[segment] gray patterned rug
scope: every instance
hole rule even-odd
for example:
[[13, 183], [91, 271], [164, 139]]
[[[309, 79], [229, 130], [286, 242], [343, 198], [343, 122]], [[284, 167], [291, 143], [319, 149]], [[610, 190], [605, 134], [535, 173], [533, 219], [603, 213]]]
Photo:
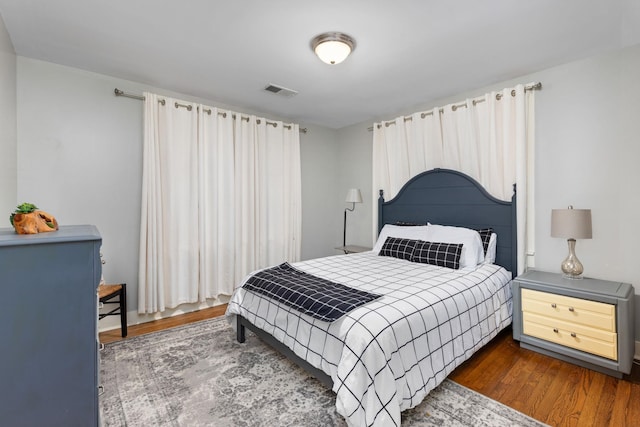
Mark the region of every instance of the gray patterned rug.
[[[236, 343], [234, 331], [224, 318], [217, 318], [108, 344], [101, 353], [100, 382], [106, 390], [99, 400], [103, 426], [189, 426], [311, 426], [346, 426], [344, 419], [335, 412], [335, 396], [332, 391], [264, 343], [247, 330], [247, 341], [243, 344]], [[417, 407], [403, 412], [402, 426], [541, 426], [544, 425], [512, 409], [448, 380], [446, 380]]]

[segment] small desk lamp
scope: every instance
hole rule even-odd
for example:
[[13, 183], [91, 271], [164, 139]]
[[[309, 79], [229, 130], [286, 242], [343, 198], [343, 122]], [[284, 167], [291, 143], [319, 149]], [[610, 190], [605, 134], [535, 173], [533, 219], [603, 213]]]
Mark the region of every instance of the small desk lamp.
[[565, 209], [553, 209], [551, 220], [551, 237], [568, 238], [569, 256], [560, 264], [565, 277], [572, 279], [582, 279], [583, 265], [578, 259], [575, 253], [575, 249], [576, 239], [592, 239], [592, 230], [591, 209], [574, 209], [572, 205]]
[[355, 207], [355, 203], [362, 203], [362, 198], [360, 190], [355, 188], [353, 188], [348, 191], [345, 202], [352, 203], [352, 209], [345, 208], [344, 214], [343, 237], [343, 246], [346, 246], [346, 227], [347, 211], [354, 211]]

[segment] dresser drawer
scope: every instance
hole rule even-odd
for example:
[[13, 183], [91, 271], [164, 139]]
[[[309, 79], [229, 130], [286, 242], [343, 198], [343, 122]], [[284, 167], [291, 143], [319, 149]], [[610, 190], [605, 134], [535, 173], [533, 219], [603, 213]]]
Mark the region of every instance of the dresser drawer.
[[576, 349], [610, 359], [617, 360], [617, 334], [575, 324], [530, 313], [523, 313], [523, 333], [535, 337]]
[[522, 311], [536, 314], [610, 332], [616, 332], [616, 328], [615, 305], [538, 291], [527, 289], [522, 289]]

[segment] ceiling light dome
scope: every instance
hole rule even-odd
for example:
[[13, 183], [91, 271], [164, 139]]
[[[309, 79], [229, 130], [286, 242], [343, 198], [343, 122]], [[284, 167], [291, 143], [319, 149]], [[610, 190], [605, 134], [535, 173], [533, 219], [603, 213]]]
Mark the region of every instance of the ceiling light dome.
[[333, 65], [338, 64], [345, 60], [350, 53], [355, 49], [355, 40], [346, 34], [338, 32], [327, 32], [314, 37], [311, 42], [311, 48], [323, 62]]

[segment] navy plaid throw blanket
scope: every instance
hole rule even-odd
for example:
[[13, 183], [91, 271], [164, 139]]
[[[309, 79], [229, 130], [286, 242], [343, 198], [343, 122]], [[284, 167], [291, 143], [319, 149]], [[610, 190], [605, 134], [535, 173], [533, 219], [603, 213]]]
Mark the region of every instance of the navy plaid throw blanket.
[[275, 267], [260, 271], [249, 278], [242, 287], [247, 290], [262, 294], [284, 304], [292, 307], [303, 313], [323, 321], [332, 322], [355, 308], [374, 300], [381, 296], [356, 289], [315, 276], [296, 269], [286, 262]]

